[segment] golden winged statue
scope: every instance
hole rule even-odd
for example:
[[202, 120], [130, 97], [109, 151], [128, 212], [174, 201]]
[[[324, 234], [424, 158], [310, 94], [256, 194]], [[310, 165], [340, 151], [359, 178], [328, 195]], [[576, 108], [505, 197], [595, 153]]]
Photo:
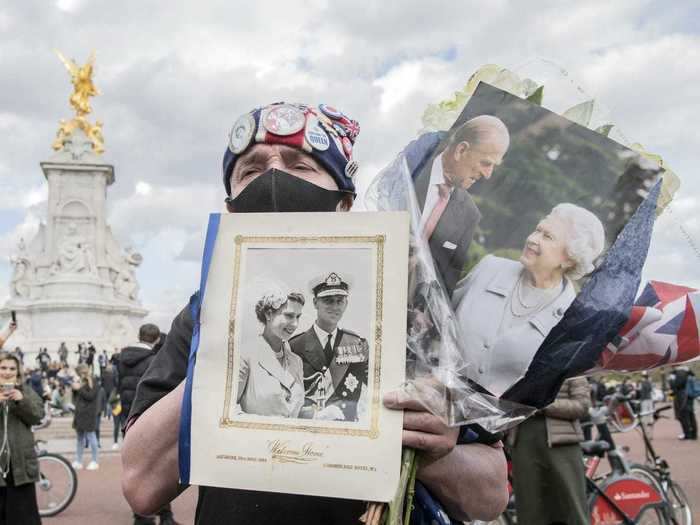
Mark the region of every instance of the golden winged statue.
[[61, 120], [56, 139], [52, 145], [55, 150], [62, 149], [66, 141], [75, 129], [79, 128], [83, 130], [92, 143], [92, 150], [98, 154], [104, 152], [104, 146], [102, 132], [102, 124], [98, 121], [93, 125], [85, 118], [91, 111], [89, 98], [100, 94], [99, 90], [95, 87], [92, 77], [94, 70], [95, 54], [93, 50], [84, 66], [80, 66], [73, 60], [68, 59], [59, 51], [55, 52], [70, 74], [74, 90], [69, 99], [70, 104], [76, 112], [76, 116], [69, 121]]
[[69, 100], [71, 105], [75, 110], [78, 116], [83, 116], [91, 112], [91, 108], [89, 104], [89, 97], [95, 96], [100, 94], [93, 83], [92, 78], [95, 56], [94, 50], [90, 55], [86, 64], [80, 67], [74, 60], [68, 60], [60, 51], [56, 51], [56, 53], [71, 75], [71, 81], [74, 87], [74, 91]]

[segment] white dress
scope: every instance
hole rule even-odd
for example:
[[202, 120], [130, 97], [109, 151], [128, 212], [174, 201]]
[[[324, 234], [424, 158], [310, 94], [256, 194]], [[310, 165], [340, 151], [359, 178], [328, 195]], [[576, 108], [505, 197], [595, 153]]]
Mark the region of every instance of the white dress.
[[301, 358], [292, 352], [287, 342], [283, 343], [283, 357], [280, 363], [272, 349], [261, 335], [254, 340], [255, 344], [241, 351], [239, 367], [239, 376], [237, 394], [237, 411], [256, 415], [297, 418], [304, 401], [303, 367]]

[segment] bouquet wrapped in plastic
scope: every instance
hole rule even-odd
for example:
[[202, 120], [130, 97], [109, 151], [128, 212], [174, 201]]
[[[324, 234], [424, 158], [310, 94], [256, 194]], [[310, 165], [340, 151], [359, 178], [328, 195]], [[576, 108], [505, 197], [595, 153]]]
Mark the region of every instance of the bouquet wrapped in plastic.
[[[656, 217], [665, 209], [678, 187], [678, 180], [659, 157], [647, 154], [638, 144], [627, 148], [608, 136], [622, 137], [593, 100], [585, 100], [556, 113], [540, 106], [552, 76], [536, 83], [497, 66], [485, 66], [472, 76], [463, 91], [456, 93], [453, 99], [428, 108], [423, 117], [424, 129], [374, 180], [367, 193], [366, 206], [373, 210], [408, 210], [411, 220], [407, 330], [407, 387], [429, 410], [451, 425], [476, 425], [489, 432], [505, 431], [552, 401], [566, 378], [604, 369], [636, 370], [692, 359], [700, 354], [698, 341], [697, 290], [652, 283], [635, 303]], [[416, 462], [408, 454], [404, 479], [411, 495]], [[393, 507], [402, 505], [404, 486], [400, 488]], [[389, 523], [399, 523], [395, 508]], [[553, 75], [560, 84], [563, 75]]]

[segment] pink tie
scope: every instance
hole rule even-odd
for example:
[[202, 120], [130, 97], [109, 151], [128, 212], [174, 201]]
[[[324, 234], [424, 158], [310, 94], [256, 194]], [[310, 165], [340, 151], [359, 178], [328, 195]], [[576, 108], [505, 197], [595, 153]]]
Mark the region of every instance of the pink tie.
[[445, 183], [437, 184], [439, 197], [437, 202], [423, 228], [423, 237], [427, 240], [429, 240], [433, 233], [448, 203], [450, 195], [450, 186]]

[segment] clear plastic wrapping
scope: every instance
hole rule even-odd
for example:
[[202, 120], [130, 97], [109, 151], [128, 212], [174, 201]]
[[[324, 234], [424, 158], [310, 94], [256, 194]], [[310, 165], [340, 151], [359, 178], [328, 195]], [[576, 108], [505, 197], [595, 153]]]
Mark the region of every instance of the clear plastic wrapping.
[[[481, 69], [452, 100], [428, 108], [423, 118], [425, 129], [374, 180], [366, 193], [366, 207], [372, 210], [407, 210], [411, 218], [407, 362], [408, 387], [428, 408], [451, 425], [476, 424], [491, 432], [508, 429], [552, 401], [564, 379], [603, 368], [620, 369], [635, 363], [633, 370], [663, 364], [662, 344], [644, 328], [658, 325], [669, 303], [674, 303], [664, 319], [686, 304], [684, 326], [694, 341], [685, 338], [668, 362], [697, 357], [697, 322], [692, 307], [699, 304], [698, 293], [694, 289], [674, 290], [673, 302], [647, 291], [632, 310], [655, 219], [678, 187], [678, 180], [658, 159], [607, 138], [613, 127], [592, 100], [579, 102], [559, 115], [542, 107], [543, 85], [491, 65]], [[659, 359], [638, 360], [621, 358], [647, 350], [654, 339]], [[503, 90], [480, 81], [486, 79], [500, 83]], [[559, 243], [552, 250], [549, 236]]]

